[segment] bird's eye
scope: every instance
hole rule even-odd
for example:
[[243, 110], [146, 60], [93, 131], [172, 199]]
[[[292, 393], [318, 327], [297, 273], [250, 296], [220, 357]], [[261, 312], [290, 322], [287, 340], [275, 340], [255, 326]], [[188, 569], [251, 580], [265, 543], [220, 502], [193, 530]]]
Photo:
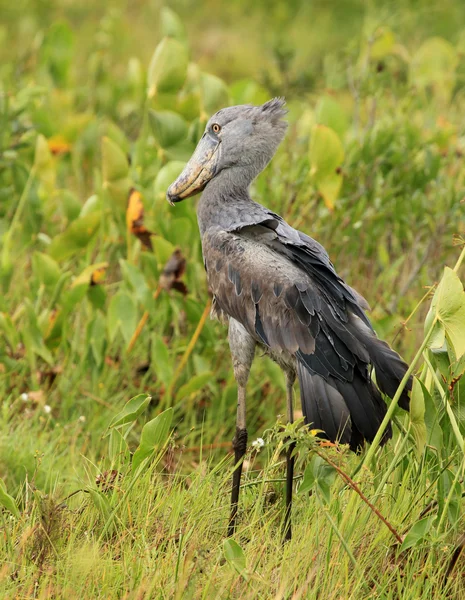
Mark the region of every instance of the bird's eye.
[[212, 125], [212, 131], [217, 134], [221, 131], [221, 126], [218, 124], [216, 123]]

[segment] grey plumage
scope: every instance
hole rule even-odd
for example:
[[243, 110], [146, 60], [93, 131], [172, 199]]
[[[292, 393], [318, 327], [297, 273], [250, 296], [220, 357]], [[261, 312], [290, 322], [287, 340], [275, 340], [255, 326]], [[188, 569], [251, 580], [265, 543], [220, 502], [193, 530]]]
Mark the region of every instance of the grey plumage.
[[[237, 106], [221, 110], [212, 117], [193, 157], [180, 177], [168, 190], [168, 200], [175, 202], [204, 189], [197, 211], [204, 259], [209, 284], [214, 297], [214, 311], [217, 317], [241, 324], [233, 327], [236, 351], [232, 348], [235, 365], [241, 361], [238, 336], [242, 335], [248, 352], [243, 364], [250, 362], [250, 344], [259, 345], [284, 368], [289, 382], [298, 374], [304, 416], [307, 423], [323, 432], [328, 439], [347, 443], [355, 450], [374, 437], [386, 412], [386, 405], [379, 390], [392, 397], [408, 367], [388, 345], [377, 338], [365, 312], [368, 308], [367, 301], [338, 276], [324, 248], [309, 236], [293, 228], [279, 216], [251, 199], [248, 190], [250, 184], [269, 162], [286, 132], [284, 100], [274, 99], [261, 106]], [[408, 410], [410, 382], [402, 394], [400, 405]], [[373, 367], [376, 374], [377, 388], [370, 377]], [[383, 442], [392, 435], [388, 427]], [[204, 163], [197, 157], [208, 156]]]

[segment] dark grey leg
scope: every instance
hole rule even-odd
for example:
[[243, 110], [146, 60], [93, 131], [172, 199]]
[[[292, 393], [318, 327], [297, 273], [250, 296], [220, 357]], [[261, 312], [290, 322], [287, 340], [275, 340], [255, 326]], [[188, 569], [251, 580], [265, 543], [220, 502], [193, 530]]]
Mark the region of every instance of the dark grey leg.
[[[295, 449], [295, 442], [292, 442], [287, 449], [286, 460], [286, 503], [284, 523], [284, 541], [289, 541], [292, 537], [291, 517], [292, 507], [293, 487], [294, 471], [295, 457], [293, 453]], [[295, 380], [295, 374], [286, 373], [287, 393], [287, 414], [289, 423], [293, 423], [294, 419], [293, 398], [293, 384]]]
[[237, 517], [240, 485], [243, 461], [247, 446], [246, 411], [246, 387], [255, 350], [255, 341], [237, 321], [230, 319], [229, 326], [229, 341], [232, 357], [235, 377], [238, 385], [238, 389], [236, 423], [236, 433], [233, 442], [233, 446], [235, 454], [235, 468], [233, 473], [233, 477], [231, 497], [231, 509], [228, 527], [228, 536], [234, 535]]

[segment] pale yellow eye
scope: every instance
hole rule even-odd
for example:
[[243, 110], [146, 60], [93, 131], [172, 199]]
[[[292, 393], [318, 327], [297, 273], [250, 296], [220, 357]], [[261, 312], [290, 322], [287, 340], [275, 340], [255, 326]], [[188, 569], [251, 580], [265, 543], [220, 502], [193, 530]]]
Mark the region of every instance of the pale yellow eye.
[[221, 126], [218, 124], [216, 123], [212, 125], [212, 129], [214, 133], [218, 134], [221, 130]]

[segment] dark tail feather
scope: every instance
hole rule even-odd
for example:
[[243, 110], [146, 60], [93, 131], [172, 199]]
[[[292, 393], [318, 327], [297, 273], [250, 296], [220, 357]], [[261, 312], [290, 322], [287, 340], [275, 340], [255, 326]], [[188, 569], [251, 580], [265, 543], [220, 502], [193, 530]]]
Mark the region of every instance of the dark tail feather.
[[322, 377], [316, 374], [312, 374], [304, 364], [297, 360], [297, 367], [301, 398], [302, 410], [305, 418], [305, 422], [313, 428], [322, 430], [327, 438], [333, 442], [337, 440], [343, 443], [351, 443], [352, 433], [352, 425], [349, 410], [341, 394]]
[[[309, 371], [304, 363], [297, 361], [302, 408], [306, 423], [316, 429], [320, 429], [325, 433], [321, 436], [335, 442], [348, 443], [353, 451], [357, 451], [362, 447], [365, 439], [369, 441], [373, 440], [386, 413], [386, 405], [379, 392], [370, 379], [365, 380], [358, 373], [354, 373], [354, 379], [350, 382], [343, 382], [331, 377], [326, 380], [322, 377]], [[384, 432], [381, 444], [385, 443], [392, 437], [392, 430], [390, 424]]]
[[[389, 397], [393, 398], [403, 377], [408, 369], [407, 365], [393, 349], [385, 342], [371, 335], [366, 345], [375, 371], [377, 384], [382, 392]], [[399, 406], [405, 410], [409, 411], [409, 392], [412, 388], [412, 377], [410, 377], [399, 399]]]
[[[376, 337], [375, 332], [359, 319], [352, 318], [350, 330], [353, 335], [358, 338], [368, 351], [370, 361], [374, 367], [378, 386], [383, 393], [389, 397], [393, 398], [403, 377], [408, 369], [407, 365], [393, 349], [385, 342]], [[405, 410], [409, 411], [409, 392], [412, 388], [412, 377], [410, 377], [405, 387], [399, 400], [399, 406]]]

